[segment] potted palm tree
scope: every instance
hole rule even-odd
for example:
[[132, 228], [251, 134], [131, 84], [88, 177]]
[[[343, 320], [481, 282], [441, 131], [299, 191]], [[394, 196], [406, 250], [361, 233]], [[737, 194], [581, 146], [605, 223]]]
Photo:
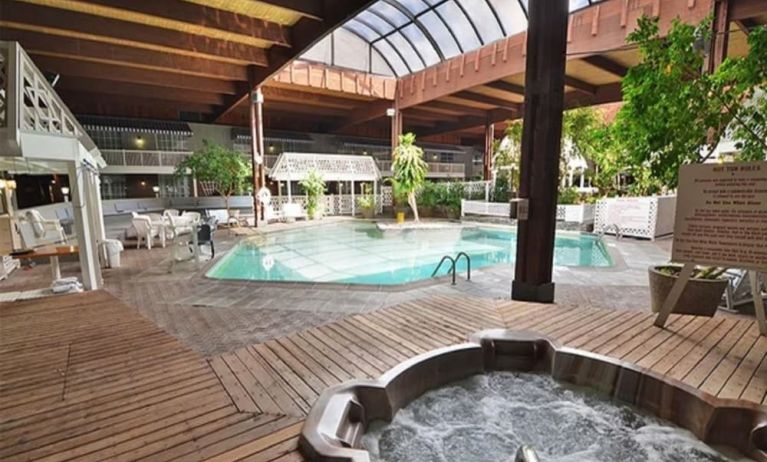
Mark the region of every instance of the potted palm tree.
[[393, 178], [396, 183], [394, 190], [398, 186], [406, 196], [409, 205], [413, 212], [415, 221], [418, 222], [419, 218], [417, 206], [416, 193], [423, 185], [428, 168], [428, 164], [423, 159], [423, 150], [419, 147], [415, 145], [415, 134], [410, 133], [399, 136], [399, 143], [393, 152], [394, 158], [392, 165]]
[[[716, 311], [728, 284], [728, 280], [722, 277], [727, 268], [713, 267], [696, 267], [690, 279], [685, 287], [673, 312], [679, 314], [687, 314], [703, 316], [713, 316]], [[670, 264], [668, 265], [652, 266], [648, 269], [652, 312], [658, 312], [662, 306], [678, 277], [682, 267], [678, 265]]]
[[356, 202], [357, 208], [361, 210], [364, 219], [371, 219], [375, 214], [375, 202], [373, 194], [370, 191], [368, 185], [363, 185], [362, 191], [363, 195], [356, 198]]
[[310, 219], [318, 219], [322, 217], [322, 209], [320, 201], [326, 189], [326, 185], [321, 175], [315, 170], [313, 169], [309, 171], [304, 179], [300, 181], [300, 185], [304, 190], [307, 196], [307, 214]]

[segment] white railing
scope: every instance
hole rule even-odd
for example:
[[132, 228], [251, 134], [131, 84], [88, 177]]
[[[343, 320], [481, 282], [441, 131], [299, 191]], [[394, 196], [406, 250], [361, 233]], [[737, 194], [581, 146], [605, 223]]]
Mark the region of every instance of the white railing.
[[192, 154], [188, 151], [169, 151], [143, 150], [105, 149], [101, 151], [105, 161], [108, 166], [136, 166], [149, 167], [153, 166], [174, 168]]
[[[451, 163], [427, 162], [428, 166], [427, 176], [436, 177], [446, 177], [465, 178], [465, 164], [461, 163]], [[391, 176], [392, 173], [391, 168], [392, 162], [389, 160], [375, 160], [381, 172], [382, 176]]]
[[493, 202], [479, 201], [461, 200], [461, 216], [470, 215], [478, 215], [499, 217], [510, 218], [510, 204], [505, 202]]
[[0, 42], [0, 134], [6, 135], [15, 149], [4, 154], [18, 156], [24, 155], [21, 151], [20, 135], [24, 133], [41, 134], [51, 134], [75, 138], [96, 158], [100, 157], [96, 146], [41, 72], [17, 42]]

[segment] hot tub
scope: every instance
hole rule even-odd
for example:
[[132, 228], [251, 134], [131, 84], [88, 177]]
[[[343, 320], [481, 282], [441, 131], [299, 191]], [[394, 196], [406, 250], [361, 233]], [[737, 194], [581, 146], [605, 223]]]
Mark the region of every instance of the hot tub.
[[[677, 381], [663, 378], [656, 373], [606, 357], [564, 347], [540, 334], [524, 331], [490, 330], [472, 335], [469, 343], [439, 349], [408, 360], [384, 374], [379, 380], [355, 380], [328, 389], [322, 394], [309, 413], [300, 438], [300, 450], [311, 461], [364, 462], [375, 460], [397, 460], [397, 457], [381, 459], [375, 449], [372, 455], [363, 447], [363, 436], [369, 445], [382, 435], [381, 424], [374, 425], [373, 433], [364, 436], [372, 423], [379, 421], [390, 422], [395, 419], [390, 433], [397, 429], [396, 413], [421, 412], [430, 406], [418, 400], [440, 398], [424, 393], [446, 387], [462, 387], [471, 392], [490, 389], [492, 399], [502, 398], [518, 380], [533, 380], [531, 392], [550, 388], [552, 393], [560, 393], [559, 388], [576, 397], [577, 404], [592, 400], [579, 398], [577, 393], [599, 395], [605, 406], [623, 406], [638, 414], [643, 422], [660, 423], [677, 437], [689, 436], [691, 447], [704, 445], [694, 440], [743, 455], [760, 462], [767, 462], [767, 408], [751, 402], [720, 399]], [[497, 444], [496, 461], [512, 460], [516, 448], [507, 440], [536, 446], [528, 439], [510, 434]], [[481, 422], [466, 423], [456, 422], [463, 440]], [[517, 415], [499, 422], [524, 429], [525, 419]], [[530, 409], [536, 409], [535, 399], [546, 405], [552, 398], [542, 395], [537, 397], [530, 395]], [[710, 456], [706, 445], [699, 460], [740, 460]], [[501, 383], [501, 387], [482, 388], [482, 381]], [[500, 435], [503, 431], [497, 424], [483, 435], [493, 435], [492, 428]], [[567, 429], [549, 425], [551, 435]], [[397, 444], [397, 438], [390, 438], [386, 445]], [[442, 396], [443, 403], [450, 401], [452, 395]], [[550, 448], [539, 447], [538, 451], [547, 454]], [[438, 460], [452, 460], [441, 453]], [[414, 409], [405, 408], [413, 402]], [[420, 436], [410, 435], [411, 440]]]

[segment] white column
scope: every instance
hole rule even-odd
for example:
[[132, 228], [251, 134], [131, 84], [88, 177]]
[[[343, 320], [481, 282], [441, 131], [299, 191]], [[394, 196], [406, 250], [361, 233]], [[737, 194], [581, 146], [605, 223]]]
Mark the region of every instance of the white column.
[[378, 213], [378, 209], [377, 184], [377, 180], [373, 180], [373, 201], [374, 207], [373, 209], [376, 214]]
[[585, 169], [582, 169], [580, 173], [581, 174], [580, 179], [580, 188], [584, 188], [585, 174]]
[[356, 207], [355, 200], [354, 181], [351, 181], [351, 215], [354, 216], [356, 211], [355, 209]]
[[98, 290], [101, 282], [97, 250], [94, 245], [95, 237], [88, 202], [89, 195], [88, 180], [88, 174], [85, 168], [79, 164], [80, 160], [68, 164], [69, 181], [71, 194], [75, 229], [79, 250], [79, 258], [81, 269], [82, 283], [86, 290]]
[[292, 203], [291, 184], [290, 178], [289, 180], [288, 178], [287, 184], [288, 202], [288, 203]]

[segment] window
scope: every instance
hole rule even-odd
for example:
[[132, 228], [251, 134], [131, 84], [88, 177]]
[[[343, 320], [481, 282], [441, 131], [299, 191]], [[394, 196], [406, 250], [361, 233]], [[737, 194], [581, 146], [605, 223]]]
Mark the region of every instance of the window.
[[123, 175], [105, 175], [107, 174], [101, 176], [101, 182], [100, 187], [103, 200], [127, 198], [127, 188], [125, 178]]
[[163, 175], [159, 175], [160, 196], [165, 197], [188, 197], [192, 195], [189, 186], [189, 176]]
[[455, 162], [455, 158], [454, 153], [450, 152], [442, 152], [444, 153], [440, 153], [440, 162], [443, 163], [453, 163]]

